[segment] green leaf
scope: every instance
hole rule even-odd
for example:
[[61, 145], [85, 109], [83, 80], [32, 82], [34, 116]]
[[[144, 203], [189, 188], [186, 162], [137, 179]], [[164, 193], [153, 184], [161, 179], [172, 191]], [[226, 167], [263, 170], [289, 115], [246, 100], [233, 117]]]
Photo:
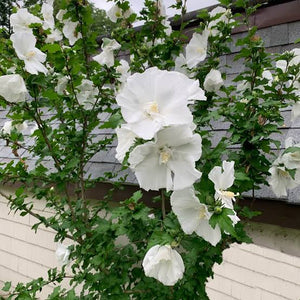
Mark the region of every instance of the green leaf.
[[229, 215], [233, 215], [234, 213], [231, 209], [225, 208], [224, 207], [221, 214], [213, 214], [209, 221], [210, 224], [214, 229], [217, 223], [222, 230], [223, 231], [228, 233], [235, 237], [237, 237], [237, 235], [233, 225], [232, 220], [227, 216]]
[[282, 153], [284, 154], [289, 153], [293, 153], [300, 152], [300, 147], [289, 147]]
[[234, 174], [236, 180], [241, 181], [249, 181], [251, 180], [245, 173], [241, 172], [235, 172], [235, 176]]
[[10, 290], [11, 286], [11, 282], [5, 282], [4, 287], [2, 289], [3, 291], [8, 292]]
[[42, 49], [42, 51], [48, 51], [50, 53], [55, 53], [61, 51], [61, 48], [59, 44], [49, 44], [45, 45]]
[[112, 115], [108, 121], [103, 124], [100, 128], [102, 129], [109, 128], [115, 129], [120, 124], [123, 122], [123, 119], [120, 113], [116, 113]]

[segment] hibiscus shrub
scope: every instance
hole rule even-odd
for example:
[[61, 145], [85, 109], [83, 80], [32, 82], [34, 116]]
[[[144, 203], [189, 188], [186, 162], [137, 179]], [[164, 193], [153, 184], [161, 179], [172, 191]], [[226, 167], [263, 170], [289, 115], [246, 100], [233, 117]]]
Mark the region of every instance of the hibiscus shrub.
[[[290, 140], [286, 142], [287, 149], [276, 159], [274, 148], [280, 146], [280, 142], [271, 137], [284, 122], [279, 110], [293, 103], [292, 119], [299, 117], [299, 48], [279, 55], [266, 53], [262, 40], [247, 20], [255, 8], [244, 1], [236, 1], [235, 5], [244, 15], [232, 14], [229, 1], [220, 1], [223, 6], [199, 13], [200, 23], [189, 42], [184, 31], [190, 21], [184, 19], [186, 1], [174, 1], [176, 30], [171, 29], [162, 0], [145, 0], [145, 6], [138, 14], [131, 9], [129, 1], [115, 0], [107, 14], [116, 25], [110, 36], [102, 38], [100, 55], [96, 37], [102, 32], [91, 32], [92, 21], [92, 9], [86, 0], [62, 0], [58, 14], [53, 17], [53, 0], [47, 0], [40, 6], [16, 9], [10, 19], [13, 32], [9, 40], [1, 40], [0, 49], [0, 103], [8, 112], [1, 136], [11, 148], [14, 159], [1, 165], [0, 176], [2, 185], [18, 184], [15, 193], [10, 194], [0, 191], [0, 195], [8, 201], [11, 210], [23, 216], [29, 214], [38, 220], [33, 229], [38, 230], [41, 225], [53, 229], [58, 246], [56, 255], [61, 267], [50, 269], [47, 278], [40, 278], [13, 286], [8, 281], [3, 288], [9, 299], [36, 299], [45, 285], [54, 287], [47, 299], [208, 299], [205, 289], [206, 280], [213, 275], [213, 264], [222, 262], [222, 251], [234, 242], [250, 242], [238, 216], [249, 217], [256, 214], [239, 207], [237, 201], [242, 202], [242, 193], [256, 189], [262, 184], [270, 184], [277, 196], [286, 195], [287, 190], [300, 184], [299, 145]], [[246, 68], [230, 83], [225, 84], [226, 74], [221, 72], [220, 56], [228, 54], [232, 29], [242, 24], [248, 26], [248, 33], [236, 43], [242, 49], [236, 56]], [[100, 151], [109, 151], [117, 139], [116, 158], [122, 165], [121, 173], [111, 171], [92, 177], [88, 171], [91, 160]], [[125, 174], [128, 167], [133, 171], [141, 189], [127, 199], [122, 199], [116, 206], [115, 192], [124, 188], [129, 180]], [[89, 201], [87, 191], [98, 183], [111, 181], [111, 188], [101, 202]], [[211, 129], [216, 122], [229, 122], [230, 139], [223, 137], [216, 143], [215, 132]], [[143, 202], [143, 190], [159, 191], [149, 207]], [[34, 209], [38, 199], [54, 214], [45, 216]], [[116, 134], [98, 135], [99, 129], [114, 129]], [[138, 29], [133, 26], [137, 20], [143, 23]], [[128, 60], [119, 59], [120, 55], [126, 53]]]

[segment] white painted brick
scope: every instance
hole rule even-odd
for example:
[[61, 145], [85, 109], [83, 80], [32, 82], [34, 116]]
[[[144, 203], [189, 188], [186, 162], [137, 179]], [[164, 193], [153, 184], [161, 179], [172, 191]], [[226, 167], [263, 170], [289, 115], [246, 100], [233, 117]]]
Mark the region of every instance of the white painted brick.
[[27, 276], [31, 278], [36, 278], [40, 277], [47, 278], [47, 273], [48, 267], [43, 266], [39, 264], [23, 259], [19, 259], [18, 264], [18, 273], [23, 274], [21, 275]]
[[9, 210], [9, 207], [3, 203], [0, 203], [0, 217], [1, 219], [12, 220], [16, 223], [20, 223], [22, 224], [29, 225], [29, 215], [24, 216], [20, 216], [19, 213], [14, 213], [14, 212]]
[[55, 250], [56, 246], [54, 242], [54, 233], [49, 231], [39, 230], [35, 233], [36, 232], [30, 228], [32, 227], [22, 224], [18, 223], [14, 223], [13, 220], [1, 220], [0, 218], [0, 234], [1, 234], [13, 237], [17, 239], [21, 239], [27, 242], [34, 245], [38, 245], [42, 247], [47, 248], [51, 250]]
[[20, 274], [17, 272], [13, 270], [6, 268], [2, 266], [0, 266], [0, 274], [1, 274], [5, 275], [5, 279], [1, 281], [7, 282], [5, 281], [11, 281], [14, 287], [18, 282], [26, 283], [32, 279], [28, 277]]
[[232, 282], [232, 287], [231, 296], [238, 299], [249, 300], [261, 300], [261, 290], [257, 288], [249, 287], [245, 285], [236, 282]]
[[[0, 250], [0, 266], [2, 266], [13, 270], [17, 270], [18, 266], [18, 257], [17, 257], [14, 255], [4, 251]], [[2, 280], [6, 279], [4, 277], [0, 275], [0, 279]]]
[[230, 295], [231, 295], [231, 291], [232, 281], [226, 278], [222, 277], [217, 274], [215, 274], [214, 277], [214, 279], [209, 279], [207, 284], [205, 285], [209, 288], [211, 288], [217, 291], [219, 291], [225, 294]]
[[297, 284], [299, 283], [299, 268], [295, 267], [291, 265], [280, 262], [273, 260], [268, 257], [264, 256], [260, 256], [255, 253], [248, 252], [241, 249], [237, 247], [233, 247], [229, 250], [224, 253], [224, 260], [225, 260], [239, 266], [259, 272], [267, 276], [271, 276], [291, 282]]
[[25, 241], [22, 241], [2, 235], [0, 238], [1, 240], [0, 245], [0, 249], [18, 256], [43, 265], [51, 267], [56, 264], [55, 256], [53, 251], [34, 245], [26, 243]]
[[300, 268], [300, 257], [298, 256], [289, 255], [276, 250], [264, 247], [259, 246], [254, 244], [241, 244], [239, 245], [235, 244], [230, 247], [232, 247], [239, 248], [246, 251], [265, 257], [272, 260], [277, 261], [294, 266], [295, 267]]
[[239, 266], [234, 265], [225, 261], [222, 265], [215, 265], [214, 269], [217, 274], [235, 281], [250, 287], [258, 288], [270, 291], [279, 296], [283, 296], [292, 299], [296, 293], [300, 295], [300, 285], [296, 285], [279, 279], [277, 278], [264, 275], [251, 270], [248, 270]]
[[235, 298], [231, 297], [233, 296], [227, 295], [219, 291], [215, 290], [211, 288], [207, 288], [206, 291], [208, 296], [210, 300], [240, 300], [236, 298]]
[[[261, 300], [288, 300], [286, 299], [290, 300], [290, 298], [284, 298], [286, 297], [276, 295], [273, 293], [265, 291], [261, 291]], [[292, 299], [294, 300], [298, 300], [299, 298], [298, 299], [294, 298]]]

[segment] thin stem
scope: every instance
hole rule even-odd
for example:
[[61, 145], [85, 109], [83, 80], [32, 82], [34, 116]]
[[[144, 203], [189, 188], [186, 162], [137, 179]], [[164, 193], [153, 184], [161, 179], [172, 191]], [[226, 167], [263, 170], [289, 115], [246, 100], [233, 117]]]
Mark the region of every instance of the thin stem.
[[165, 200], [165, 193], [164, 195], [165, 189], [161, 189], [160, 192], [161, 190], [161, 204], [162, 214], [162, 218], [165, 219], [166, 215], [166, 211], [165, 202], [166, 198]]

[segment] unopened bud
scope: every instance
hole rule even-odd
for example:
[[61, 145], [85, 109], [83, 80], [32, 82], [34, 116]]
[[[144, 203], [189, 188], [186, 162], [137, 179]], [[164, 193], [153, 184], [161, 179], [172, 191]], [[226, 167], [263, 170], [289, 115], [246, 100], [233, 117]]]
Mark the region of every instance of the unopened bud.
[[217, 205], [214, 209], [214, 213], [217, 214], [221, 214], [222, 212], [222, 207], [218, 206]]

